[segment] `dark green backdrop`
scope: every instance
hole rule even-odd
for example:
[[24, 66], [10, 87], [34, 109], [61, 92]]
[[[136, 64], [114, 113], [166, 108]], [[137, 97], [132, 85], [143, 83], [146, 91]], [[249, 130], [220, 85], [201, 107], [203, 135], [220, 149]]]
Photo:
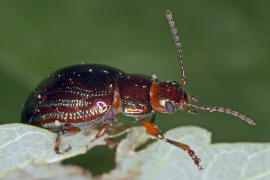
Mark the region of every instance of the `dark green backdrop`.
[[[185, 89], [188, 93], [199, 97], [201, 104], [218, 105], [232, 108], [248, 115], [257, 123], [257, 127], [252, 127], [240, 120], [220, 113], [201, 112], [198, 116], [194, 116], [179, 112], [172, 115], [157, 114], [157, 123], [163, 131], [182, 125], [195, 125], [203, 127], [213, 132], [213, 142], [228, 142], [245, 141], [266, 142], [270, 140], [270, 123], [269, 119], [270, 85], [269, 81], [270, 53], [269, 47], [270, 33], [270, 20], [269, 9], [270, 1], [265, 0], [257, 1], [251, 0], [231, 1], [225, 0], [221, 1], [179, 0], [169, 1], [128, 1], [124, 0], [114, 1], [95, 0], [89, 1], [33, 1], [0, 1], [0, 106], [1, 124], [19, 122], [22, 105], [32, 89], [49, 73], [62, 67], [83, 62], [104, 64], [114, 66], [127, 72], [150, 75], [154, 73], [162, 80], [173, 80], [180, 81], [179, 63], [176, 57], [176, 51], [165, 16], [166, 8], [171, 9], [178, 28], [181, 33], [181, 41], [183, 45], [185, 67], [187, 78], [187, 85]], [[74, 162], [90, 169], [96, 174], [113, 167], [113, 157], [114, 151], [110, 151], [105, 148], [95, 148], [86, 155], [75, 158], [66, 162]], [[124, 121], [135, 121], [127, 118], [120, 117]]]

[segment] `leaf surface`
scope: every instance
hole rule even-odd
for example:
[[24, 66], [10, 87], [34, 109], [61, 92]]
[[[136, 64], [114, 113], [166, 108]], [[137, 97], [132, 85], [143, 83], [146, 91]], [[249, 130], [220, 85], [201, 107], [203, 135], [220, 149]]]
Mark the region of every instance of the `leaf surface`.
[[66, 149], [69, 145], [73, 148], [69, 152], [60, 155], [55, 153], [54, 149], [56, 134], [44, 129], [38, 127], [16, 123], [14, 124], [0, 125], [0, 143], [1, 141], [0, 150], [0, 178], [18, 169], [34, 165], [38, 165], [47, 164], [60, 161], [62, 160], [76, 155], [85, 153], [89, 149], [97, 145], [105, 144], [104, 137], [97, 140], [90, 144], [89, 143], [94, 137], [97, 132], [94, 128], [87, 136], [82, 132], [77, 135], [62, 138], [62, 144], [61, 148]]
[[37, 179], [41, 178], [50, 179], [66, 178], [64, 179], [86, 179], [111, 180], [122, 179], [151, 180], [162, 180], [166, 179], [175, 180], [201, 180], [217, 179], [221, 180], [226, 179], [265, 180], [270, 179], [270, 143], [223, 143], [211, 144], [211, 133], [201, 128], [189, 126], [172, 129], [165, 134], [167, 138], [188, 144], [202, 160], [201, 165], [205, 168], [201, 172], [193, 163], [187, 153], [167, 143], [161, 141], [157, 141], [148, 145], [144, 149], [137, 151], [134, 150], [145, 142], [151, 137], [145, 133], [144, 127], [135, 127], [130, 129], [126, 138], [119, 143], [116, 154], [116, 168], [98, 177], [93, 178], [91, 174], [87, 173], [81, 168], [73, 166], [62, 166], [58, 162], [69, 157], [84, 153], [89, 149], [97, 145], [106, 144], [103, 137], [89, 145], [89, 143], [97, 131], [93, 130], [90, 134], [79, 133], [78, 135], [63, 138], [63, 142], [62, 149], [71, 144], [73, 150], [63, 155], [57, 155], [53, 150], [56, 135], [46, 130], [31, 126], [20, 124], [10, 124], [0, 126], [0, 141], [2, 142], [0, 148], [0, 177], [5, 177], [5, 179], [13, 179], [22, 175], [31, 179]]
[[109, 173], [102, 176], [101, 179], [105, 180], [110, 179], [131, 179], [131, 177], [140, 180], [162, 180], [166, 179], [175, 180], [207, 180], [214, 179], [225, 180], [244, 179], [249, 180], [262, 179], [269, 180], [270, 178], [270, 143], [223, 143], [211, 144], [211, 133], [201, 128], [191, 126], [172, 129], [165, 134], [166, 137], [189, 145], [203, 161], [201, 163], [205, 170], [200, 171], [193, 163], [193, 162], [186, 152], [183, 151], [162, 141], [158, 141], [150, 145], [145, 149], [138, 152], [133, 151], [135, 148], [146, 141], [148, 137], [144, 132], [144, 128], [133, 128], [126, 138], [119, 145], [116, 156], [117, 168]]

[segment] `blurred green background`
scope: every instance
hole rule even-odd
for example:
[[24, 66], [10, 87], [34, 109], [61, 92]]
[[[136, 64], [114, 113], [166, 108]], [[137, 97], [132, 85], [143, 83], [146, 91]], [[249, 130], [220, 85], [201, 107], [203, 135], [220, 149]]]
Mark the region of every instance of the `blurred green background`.
[[[200, 98], [199, 104], [216, 105], [229, 107], [245, 114], [252, 118], [258, 124], [253, 127], [236, 118], [220, 113], [202, 112], [196, 116], [180, 112], [170, 115], [157, 114], [157, 125], [164, 131], [179, 126], [194, 125], [203, 127], [212, 132], [213, 142], [234, 142], [238, 141], [253, 142], [266, 142], [270, 140], [270, 123], [269, 119], [270, 97], [269, 69], [270, 65], [270, 17], [269, 13], [270, 1], [264, 0], [258, 1], [250, 0], [230, 1], [226, 0], [220, 1], [180, 0], [168, 1], [128, 1], [124, 0], [114, 1], [95, 0], [89, 1], [36, 1], [0, 1], [0, 101], [1, 124], [19, 122], [22, 107], [31, 90], [49, 73], [63, 67], [83, 62], [104, 64], [116, 67], [126, 72], [150, 75], [154, 73], [162, 80], [173, 80], [180, 81], [180, 72], [174, 44], [165, 15], [166, 9], [171, 9], [178, 29], [183, 46], [185, 70], [187, 78], [187, 84], [185, 91]], [[98, 147], [81, 156], [66, 161], [66, 163], [79, 164], [97, 174], [107, 171], [114, 166], [113, 158], [114, 152], [104, 147]], [[122, 121], [135, 121], [129, 118], [120, 117]]]

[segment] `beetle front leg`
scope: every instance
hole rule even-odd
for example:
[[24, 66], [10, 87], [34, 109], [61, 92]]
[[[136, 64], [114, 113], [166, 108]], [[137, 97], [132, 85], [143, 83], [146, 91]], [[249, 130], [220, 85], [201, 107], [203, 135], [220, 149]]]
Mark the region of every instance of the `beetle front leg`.
[[178, 147], [187, 152], [199, 169], [202, 170], [203, 168], [200, 164], [200, 158], [198, 158], [195, 154], [195, 153], [188, 145], [178, 142], [165, 138], [163, 134], [160, 131], [158, 127], [154, 124], [145, 120], [146, 119], [140, 118], [139, 119], [145, 127], [147, 129], [148, 133], [162, 140]]

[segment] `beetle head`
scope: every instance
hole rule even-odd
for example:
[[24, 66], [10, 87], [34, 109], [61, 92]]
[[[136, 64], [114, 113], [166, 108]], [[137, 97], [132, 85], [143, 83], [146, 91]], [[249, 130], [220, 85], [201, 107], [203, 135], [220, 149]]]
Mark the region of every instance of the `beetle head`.
[[162, 113], [170, 113], [170, 114], [178, 110], [183, 109], [185, 110], [185, 104], [188, 102], [189, 98], [186, 93], [182, 90], [181, 86], [176, 82], [172, 81], [168, 81], [166, 82], [153, 82], [152, 87], [151, 85], [150, 96], [151, 102], [155, 110]]

